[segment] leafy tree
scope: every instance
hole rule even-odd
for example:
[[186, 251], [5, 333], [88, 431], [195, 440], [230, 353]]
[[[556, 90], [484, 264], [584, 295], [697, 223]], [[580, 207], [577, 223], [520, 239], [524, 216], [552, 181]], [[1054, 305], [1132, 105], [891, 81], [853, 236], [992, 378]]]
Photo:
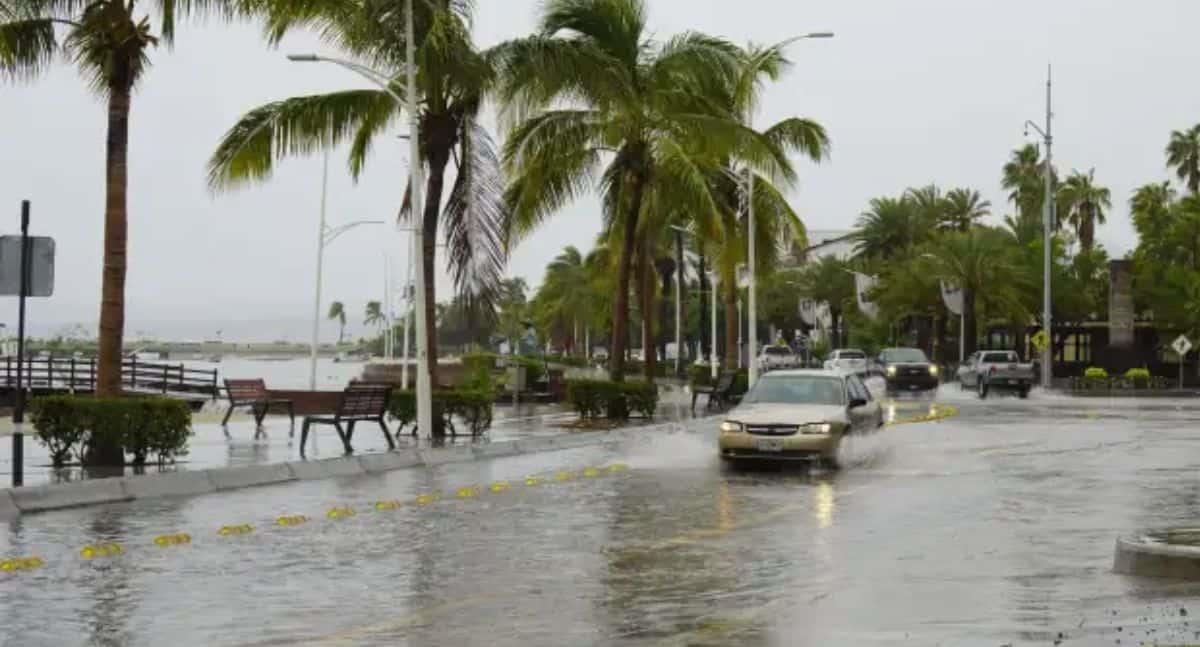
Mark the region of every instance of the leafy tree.
[[[493, 141], [478, 119], [483, 98], [494, 78], [487, 57], [471, 42], [470, 25], [473, 3], [461, 0], [420, 0], [413, 3], [416, 44], [419, 148], [426, 175], [424, 214], [419, 214], [424, 232], [421, 270], [424, 274], [427, 321], [435, 321], [435, 254], [439, 229], [446, 244], [448, 265], [458, 293], [482, 301], [478, 309], [484, 313], [492, 306], [506, 258], [501, 240], [505, 211], [502, 199], [503, 183]], [[299, 96], [262, 105], [246, 113], [224, 136], [209, 162], [209, 184], [219, 190], [269, 178], [277, 161], [350, 141], [349, 168], [355, 178], [361, 173], [376, 138], [387, 135], [404, 108], [381, 89], [356, 89], [317, 95]], [[312, 30], [356, 61], [379, 69], [395, 81], [390, 88], [402, 97], [405, 90], [407, 0], [257, 0], [261, 12], [266, 16], [268, 39], [275, 45], [292, 30]], [[436, 326], [427, 326], [428, 364], [432, 383], [437, 384]], [[446, 195], [446, 173], [453, 160], [455, 180]], [[412, 217], [407, 193], [401, 207], [403, 217]]]
[[[128, 142], [130, 108], [134, 91], [150, 67], [150, 52], [160, 43], [173, 44], [177, 19], [196, 13], [232, 14], [236, 8], [233, 0], [153, 0], [145, 12], [131, 0], [0, 0], [0, 76], [23, 81], [41, 76], [58, 56], [75, 65], [91, 90], [107, 101], [103, 265], [96, 394], [104, 397], [120, 394], [127, 255]], [[120, 447], [99, 447], [95, 462], [123, 464]], [[158, 17], [159, 29], [157, 36], [151, 26], [150, 13]]]
[[944, 200], [941, 217], [939, 224], [942, 229], [965, 232], [983, 218], [990, 215], [990, 202], [983, 199], [981, 195], [977, 190], [962, 188], [956, 188], [947, 193]]
[[1094, 169], [1090, 169], [1087, 174], [1073, 172], [1064, 182], [1059, 189], [1058, 200], [1061, 218], [1075, 229], [1084, 253], [1090, 252], [1094, 244], [1095, 226], [1106, 222], [1105, 210], [1112, 207], [1109, 188], [1094, 185]]
[[368, 326], [383, 326], [386, 321], [382, 308], [381, 302], [377, 301], [368, 301], [365, 307], [365, 313], [364, 324]]
[[1172, 131], [1168, 144], [1165, 151], [1167, 158], [1167, 165], [1174, 168], [1177, 176], [1193, 194], [1200, 193], [1200, 123], [1184, 131]]
[[848, 309], [854, 308], [856, 296], [854, 280], [849, 263], [829, 254], [803, 266], [798, 281], [798, 293], [819, 302], [825, 303], [829, 306], [832, 334], [835, 348], [840, 341], [835, 333], [841, 326], [843, 315]]
[[498, 313], [498, 332], [508, 340], [514, 354], [517, 352], [518, 343], [525, 329], [525, 322], [529, 320], [528, 285], [526, 281], [520, 277], [502, 280], [497, 299]]
[[1132, 221], [1141, 241], [1159, 241], [1171, 222], [1171, 210], [1176, 198], [1175, 191], [1167, 180], [1160, 183], [1150, 183], [1136, 189], [1130, 200], [1130, 210]]
[[921, 211], [909, 195], [898, 198], [884, 197], [875, 198], [870, 201], [868, 210], [860, 215], [857, 224], [855, 251], [856, 256], [869, 260], [879, 261], [911, 253], [914, 248], [926, 240], [930, 233], [932, 222], [926, 219], [929, 212]]
[[345, 308], [343, 303], [339, 301], [332, 302], [327, 315], [327, 318], [333, 321], [337, 321], [339, 325], [339, 332], [338, 345], [342, 344], [344, 340], [344, 334], [347, 318]]
[[[1041, 228], [1045, 191], [1044, 173], [1046, 164], [1035, 144], [1028, 144], [1018, 149], [1014, 150], [1008, 162], [1003, 166], [1002, 177], [1002, 187], [1010, 191], [1009, 198], [1018, 209], [1014, 221], [1020, 224], [1019, 229], [1029, 229], [1034, 222]], [[1051, 168], [1052, 186], [1057, 186], [1057, 172]]]
[[707, 182], [716, 158], [737, 146], [759, 168], [769, 171], [787, 168], [786, 160], [770, 142], [746, 128], [720, 104], [709, 100], [727, 89], [737, 70], [738, 49], [724, 40], [690, 32], [659, 43], [649, 37], [643, 0], [546, 0], [537, 34], [499, 46], [495, 57], [501, 77], [499, 98], [510, 116], [530, 115], [512, 127], [503, 155], [511, 180], [506, 199], [512, 211], [509, 243], [517, 241], [589, 187], [598, 178], [604, 219], [619, 234], [610, 364], [612, 379], [623, 380], [629, 315], [628, 296], [645, 203], [649, 195], [670, 196], [678, 207], [709, 214], [717, 208]]
[[545, 276], [533, 300], [533, 307], [540, 325], [553, 339], [563, 343], [563, 347], [577, 352], [582, 349], [582, 341], [579, 337], [581, 323], [586, 325], [586, 314], [590, 304], [597, 296], [591, 291], [583, 254], [575, 246], [568, 246], [547, 265]]

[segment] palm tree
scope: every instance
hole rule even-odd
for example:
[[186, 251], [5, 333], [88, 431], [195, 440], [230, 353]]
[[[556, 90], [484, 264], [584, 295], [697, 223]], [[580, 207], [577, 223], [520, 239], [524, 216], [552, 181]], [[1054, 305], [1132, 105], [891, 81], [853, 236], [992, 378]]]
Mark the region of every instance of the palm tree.
[[342, 344], [344, 340], [344, 332], [347, 320], [345, 307], [343, 303], [339, 301], [333, 301], [327, 315], [328, 319], [339, 322], [339, 332], [338, 345]]
[[[1002, 187], [1010, 191], [1009, 198], [1017, 208], [1017, 219], [1029, 222], [1041, 222], [1045, 187], [1045, 164], [1036, 145], [1028, 144], [1013, 151], [1009, 161], [1003, 166]], [[1057, 184], [1057, 174], [1052, 168], [1052, 184]]]
[[1103, 224], [1106, 220], [1104, 210], [1112, 207], [1109, 188], [1094, 185], [1094, 169], [1090, 169], [1086, 175], [1075, 170], [1065, 181], [1059, 190], [1057, 200], [1065, 216], [1064, 220], [1074, 228], [1079, 239], [1082, 250], [1087, 253], [1092, 250], [1094, 243], [1095, 228], [1097, 224]]
[[540, 305], [544, 325], [565, 328], [569, 333], [569, 347], [576, 352], [581, 346], [579, 338], [581, 322], [590, 302], [594, 296], [589, 289], [584, 257], [576, 247], [568, 246], [547, 265], [545, 276], [534, 300]]
[[1200, 193], [1200, 123], [1184, 131], [1172, 131], [1168, 144], [1165, 151], [1167, 158], [1167, 165], [1174, 168], [1177, 176], [1193, 194]]
[[956, 188], [946, 193], [940, 225], [945, 230], [967, 231], [979, 220], [990, 215], [990, 202], [983, 199], [981, 195], [977, 190], [962, 188]]
[[787, 160], [768, 140], [744, 127], [737, 117], [710, 98], [725, 92], [736, 75], [739, 50], [724, 40], [690, 32], [659, 43], [649, 37], [643, 0], [547, 0], [543, 5], [538, 34], [499, 45], [494, 56], [501, 79], [499, 96], [508, 121], [516, 121], [505, 144], [504, 161], [512, 176], [506, 199], [511, 210], [510, 246], [584, 191], [598, 178], [605, 222], [619, 237], [615, 298], [613, 302], [610, 371], [613, 380], [624, 379], [631, 277], [646, 200], [650, 195], [670, 196], [676, 207], [709, 214], [718, 210], [707, 181], [719, 158], [735, 146], [762, 171], [778, 171], [788, 180]]
[[1176, 194], [1169, 181], [1158, 183], [1150, 183], [1136, 189], [1130, 200], [1130, 210], [1132, 221], [1141, 241], [1145, 242], [1159, 239], [1170, 223], [1172, 206], [1175, 201]]
[[925, 220], [926, 213], [919, 210], [913, 200], [906, 195], [900, 198], [884, 197], [875, 198], [870, 201], [868, 210], [860, 215], [855, 234], [855, 255], [864, 259], [884, 260], [908, 253], [914, 248], [928, 238], [931, 231], [930, 223]]
[[[149, 17], [131, 0], [7, 0], [0, 0], [0, 75], [20, 80], [40, 76], [59, 55], [76, 66], [92, 90], [107, 101], [103, 264], [96, 395], [111, 396], [121, 393], [121, 368], [124, 325], [125, 282], [127, 270], [127, 214], [129, 114], [133, 92], [150, 66], [149, 52], [161, 42], [173, 44], [177, 19], [187, 14], [210, 10], [229, 15], [235, 7], [232, 0], [155, 0], [150, 4], [158, 13], [160, 33], [153, 34]], [[122, 463], [119, 447], [99, 450], [102, 462]]]
[[[493, 77], [487, 57], [474, 46], [469, 31], [472, 3], [461, 0], [424, 0], [414, 3], [414, 27], [417, 43], [420, 152], [426, 172], [424, 213], [419, 215], [423, 229], [422, 271], [425, 279], [426, 321], [435, 321], [435, 253], [439, 228], [444, 235], [449, 269], [459, 295], [469, 295], [485, 311], [492, 309], [505, 262], [501, 233], [504, 219], [503, 183], [493, 141], [478, 120], [481, 103]], [[377, 137], [386, 135], [404, 108], [382, 89], [356, 89], [324, 94], [293, 97], [259, 106], [246, 113], [224, 136], [209, 162], [209, 184], [216, 190], [270, 178], [276, 161], [350, 141], [349, 169], [357, 178]], [[405, 69], [406, 0], [260, 0], [268, 23], [268, 38], [275, 44], [292, 30], [314, 29], [324, 40], [359, 62], [385, 71], [394, 79]], [[430, 383], [437, 383], [436, 326], [426, 326]], [[446, 170], [454, 160], [454, 183], [446, 196]], [[401, 208], [402, 217], [411, 217], [407, 192]], [[393, 89], [402, 96], [404, 90], [398, 83]]]
[[798, 293], [819, 302], [828, 304], [834, 348], [841, 342], [836, 337], [845, 311], [855, 299], [855, 286], [849, 263], [832, 255], [826, 255], [803, 266], [799, 279]]
[[1032, 291], [1032, 287], [1016, 259], [1015, 255], [1019, 248], [1012, 244], [1012, 238], [1005, 232], [989, 227], [976, 227], [967, 232], [954, 232], [944, 235], [936, 244], [930, 246], [930, 273], [936, 278], [957, 286], [962, 290], [963, 300], [964, 353], [970, 355], [976, 347], [978, 301], [983, 300], [990, 311], [1006, 313], [1012, 318], [1021, 319], [1028, 315], [1023, 302], [1025, 294]]
[[383, 326], [386, 322], [386, 318], [382, 310], [382, 305], [380, 301], [368, 301], [365, 307], [365, 313], [364, 324], [368, 326]]

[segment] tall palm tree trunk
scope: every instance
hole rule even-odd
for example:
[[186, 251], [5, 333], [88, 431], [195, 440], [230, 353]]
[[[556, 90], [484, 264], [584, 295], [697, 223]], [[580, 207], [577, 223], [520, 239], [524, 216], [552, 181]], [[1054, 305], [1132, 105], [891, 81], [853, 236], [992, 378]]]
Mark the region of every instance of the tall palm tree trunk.
[[[128, 63], [118, 59], [109, 91], [106, 151], [106, 188], [103, 269], [99, 332], [96, 395], [101, 397], [120, 396], [124, 319], [124, 300], [127, 265], [127, 182], [128, 125], [131, 101]], [[96, 437], [87, 447], [84, 462], [91, 465], [120, 466], [124, 464], [124, 447]]]
[[974, 290], [963, 286], [962, 292], [963, 294], [963, 329], [964, 341], [963, 339], [964, 356], [969, 356], [976, 351], [977, 333], [976, 307]]
[[631, 201], [625, 221], [621, 248], [619, 254], [616, 291], [613, 302], [613, 309], [610, 360], [610, 376], [613, 381], [623, 381], [625, 372], [625, 356], [628, 343], [628, 307], [631, 273], [636, 244], [637, 225], [644, 193], [644, 178], [635, 174], [632, 178], [632, 190]]
[[655, 316], [654, 297], [654, 265], [649, 251], [644, 244], [639, 252], [638, 275], [638, 285], [639, 307], [642, 314], [642, 340], [644, 376], [648, 382], [653, 382], [656, 374], [657, 354], [654, 331]]
[[429, 176], [426, 182], [426, 192], [424, 198], [422, 225], [422, 271], [424, 276], [425, 314], [427, 324], [425, 332], [427, 353], [426, 366], [432, 387], [436, 388], [438, 384], [438, 356], [436, 326], [436, 293], [435, 289], [436, 275], [435, 270], [438, 224], [444, 186], [444, 174], [448, 161], [448, 148], [433, 146], [427, 153], [429, 164]]
[[724, 332], [725, 340], [725, 347], [724, 370], [740, 370], [739, 359], [740, 347], [738, 343], [737, 332], [739, 321], [739, 316], [737, 310], [737, 299], [736, 274], [724, 278], [724, 290], [722, 295], [724, 302], [725, 328]]

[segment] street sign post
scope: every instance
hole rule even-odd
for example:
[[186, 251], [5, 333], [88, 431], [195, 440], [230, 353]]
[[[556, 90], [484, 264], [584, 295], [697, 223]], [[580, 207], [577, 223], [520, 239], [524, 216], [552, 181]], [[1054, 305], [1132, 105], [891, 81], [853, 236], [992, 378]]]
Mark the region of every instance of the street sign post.
[[17, 374], [13, 418], [14, 426], [12, 445], [12, 482], [14, 486], [23, 486], [23, 428], [25, 397], [23, 380], [26, 309], [27, 296], [49, 297], [53, 294], [54, 264], [54, 239], [43, 237], [29, 238], [30, 202], [26, 200], [21, 203], [20, 236], [0, 236], [0, 296], [18, 296]]
[[1186, 355], [1192, 348], [1192, 343], [1186, 336], [1182, 334], [1174, 340], [1171, 345], [1172, 349], [1177, 353], [1179, 360], [1179, 388], [1183, 389], [1184, 369], [1184, 359]]

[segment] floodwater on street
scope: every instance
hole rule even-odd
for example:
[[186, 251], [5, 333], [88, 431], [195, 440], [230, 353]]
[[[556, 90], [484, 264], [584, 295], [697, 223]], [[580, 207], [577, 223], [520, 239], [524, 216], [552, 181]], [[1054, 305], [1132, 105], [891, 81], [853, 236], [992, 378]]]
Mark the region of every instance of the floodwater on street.
[[[689, 422], [686, 432], [650, 432], [620, 447], [594, 447], [324, 481], [294, 483], [194, 498], [150, 501], [30, 515], [0, 526], [0, 557], [41, 556], [42, 567], [0, 574], [4, 645], [775, 645], [1120, 645], [1200, 643], [1200, 583], [1122, 576], [1111, 571], [1115, 538], [1142, 528], [1190, 524], [1200, 515], [1200, 403], [1187, 400], [1077, 399], [1061, 396], [987, 399], [944, 386], [935, 402], [959, 409], [952, 419], [889, 426], [876, 434], [848, 439], [838, 472], [785, 469], [744, 471], [725, 468], [716, 458], [716, 417]], [[898, 420], [928, 411], [930, 401], [901, 399], [890, 408]], [[156, 536], [190, 534], [188, 543], [155, 542]], [[93, 544], [101, 554], [87, 560], [79, 551]]]

